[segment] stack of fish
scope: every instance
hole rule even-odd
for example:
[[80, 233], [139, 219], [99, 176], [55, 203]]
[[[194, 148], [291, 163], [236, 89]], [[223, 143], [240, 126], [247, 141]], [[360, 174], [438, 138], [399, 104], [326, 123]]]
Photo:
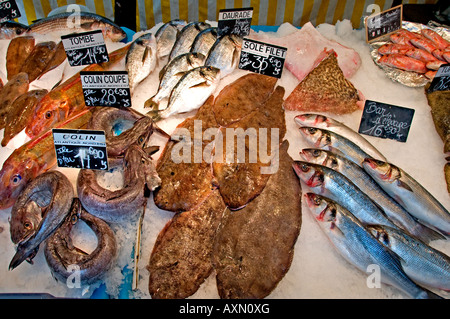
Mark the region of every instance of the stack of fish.
[[387, 162], [384, 156], [379, 152], [364, 138], [340, 122], [319, 114], [300, 114], [295, 119], [305, 140], [316, 148], [303, 150], [300, 154], [306, 161], [297, 161], [292, 165], [298, 177], [312, 192], [306, 194], [306, 202], [314, 216], [337, 249], [347, 260], [365, 273], [369, 266], [375, 264], [381, 268], [381, 281], [398, 288], [408, 295], [415, 298], [440, 298], [436, 294], [420, 286], [435, 289], [450, 290], [450, 257], [428, 245], [431, 240], [444, 239], [450, 235], [450, 213], [429, 193], [420, 184], [398, 167]]
[[[201, 22], [195, 22], [187, 23], [181, 20], [172, 20], [162, 25], [155, 34], [156, 44], [156, 54], [151, 57], [153, 63], [167, 59], [167, 63], [160, 73], [158, 91], [144, 103], [144, 107], [152, 109], [148, 114], [158, 118], [166, 118], [174, 114], [187, 112], [198, 109], [215, 90], [220, 79], [231, 73], [236, 68], [239, 58], [242, 39], [234, 35], [224, 35], [219, 37], [216, 28], [207, 23]], [[149, 52], [140, 48], [141, 53], [127, 60], [127, 70], [137, 70], [136, 75], [131, 75], [130, 82], [136, 83], [149, 75], [151, 71], [143, 67], [148, 58], [144, 55]], [[148, 34], [144, 34], [134, 42], [140, 39]], [[131, 51], [135, 50], [132, 45]]]

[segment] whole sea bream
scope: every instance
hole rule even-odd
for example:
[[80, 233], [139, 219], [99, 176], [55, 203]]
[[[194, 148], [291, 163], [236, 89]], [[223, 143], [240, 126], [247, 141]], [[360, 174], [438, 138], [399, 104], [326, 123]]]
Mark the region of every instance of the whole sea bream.
[[159, 28], [155, 34], [156, 39], [157, 43], [157, 53], [159, 58], [163, 58], [169, 55], [176, 40], [178, 36], [181, 31], [186, 25], [186, 21], [178, 19], [174, 19], [164, 24]]
[[193, 42], [198, 33], [203, 30], [211, 27], [211, 25], [207, 23], [203, 22], [192, 22], [184, 26], [177, 38], [173, 46], [169, 55], [169, 61], [173, 59], [177, 56], [184, 53], [190, 52]]
[[208, 55], [204, 64], [218, 68], [221, 72], [221, 78], [226, 76], [235, 70], [239, 62], [242, 44], [242, 38], [233, 34], [228, 35], [224, 35], [218, 38], [209, 51]]

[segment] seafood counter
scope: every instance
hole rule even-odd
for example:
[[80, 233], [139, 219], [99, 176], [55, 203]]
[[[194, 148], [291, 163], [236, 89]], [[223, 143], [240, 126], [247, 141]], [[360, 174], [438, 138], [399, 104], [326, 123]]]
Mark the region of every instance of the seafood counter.
[[[175, 20], [135, 34], [128, 43], [118, 42], [124, 36], [106, 21], [102, 21], [106, 45], [109, 53], [109, 62], [73, 68], [60, 56], [59, 36], [38, 33], [42, 25], [22, 29], [9, 39], [1, 39], [0, 58], [2, 128], [0, 214], [0, 293], [46, 293], [57, 297], [172, 298], [447, 298], [450, 287], [450, 199], [443, 168], [446, 164], [442, 131], [448, 132], [448, 121], [436, 124], [424, 86], [412, 87], [393, 81], [373, 59], [372, 48], [365, 41], [364, 30], [354, 30], [348, 20], [314, 27], [310, 22], [299, 29], [287, 23], [280, 26], [277, 32], [251, 32], [248, 38], [288, 48], [281, 79], [240, 70], [237, 66], [243, 39], [234, 35], [218, 36], [215, 21], [191, 22]], [[105, 130], [109, 171], [57, 167], [51, 128]], [[366, 99], [413, 109], [415, 114], [405, 143], [357, 133]], [[128, 71], [132, 107], [89, 107], [84, 104], [79, 71]], [[40, 68], [27, 66], [33, 52], [48, 59]], [[442, 53], [448, 48], [441, 39]]]

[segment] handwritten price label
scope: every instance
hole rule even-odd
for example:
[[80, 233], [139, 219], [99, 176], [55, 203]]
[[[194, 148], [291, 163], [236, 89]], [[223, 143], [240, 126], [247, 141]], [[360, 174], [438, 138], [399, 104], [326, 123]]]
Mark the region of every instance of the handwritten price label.
[[80, 72], [80, 74], [85, 102], [86, 106], [102, 106], [125, 107], [131, 107], [131, 98], [129, 86], [128, 75], [126, 71], [95, 72]]
[[387, 138], [399, 141], [400, 142], [406, 142], [411, 125], [415, 110], [383, 103], [367, 100], [366, 101], [359, 129], [359, 133], [382, 138]]
[[429, 93], [436, 91], [449, 91], [450, 89], [450, 64], [445, 64], [440, 67], [432, 81], [428, 90]]
[[105, 134], [104, 131], [84, 130], [60, 129], [52, 129], [54, 144], [58, 167], [66, 167], [86, 169], [91, 169], [108, 170], [108, 166], [106, 144]]
[[21, 17], [21, 14], [16, 3], [16, 1], [12, 0], [0, 0], [0, 23], [3, 22], [15, 19]]
[[224, 9], [219, 11], [218, 26], [218, 33], [220, 37], [227, 34], [234, 34], [242, 37], [246, 36], [250, 34], [250, 30], [253, 12], [253, 7], [247, 8]]
[[392, 33], [398, 30], [402, 27], [402, 5], [400, 5], [380, 13], [376, 13], [370, 16], [365, 19], [366, 33], [366, 41], [370, 42], [385, 35]]
[[66, 35], [61, 37], [68, 61], [71, 66], [79, 66], [105, 62], [109, 61], [109, 58], [107, 50], [101, 30], [96, 30], [88, 32]]

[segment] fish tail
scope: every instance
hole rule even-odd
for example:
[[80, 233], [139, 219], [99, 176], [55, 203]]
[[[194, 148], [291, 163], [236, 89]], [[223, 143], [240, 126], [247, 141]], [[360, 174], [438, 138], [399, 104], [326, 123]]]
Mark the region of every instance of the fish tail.
[[428, 243], [435, 240], [441, 240], [446, 239], [446, 237], [437, 231], [424, 225], [418, 222], [418, 226], [414, 229], [414, 235], [424, 242]]
[[159, 103], [155, 101], [155, 99], [156, 95], [150, 98], [151, 99], [146, 100], [144, 104], [144, 108], [149, 108], [153, 111], [157, 111], [159, 106]]

